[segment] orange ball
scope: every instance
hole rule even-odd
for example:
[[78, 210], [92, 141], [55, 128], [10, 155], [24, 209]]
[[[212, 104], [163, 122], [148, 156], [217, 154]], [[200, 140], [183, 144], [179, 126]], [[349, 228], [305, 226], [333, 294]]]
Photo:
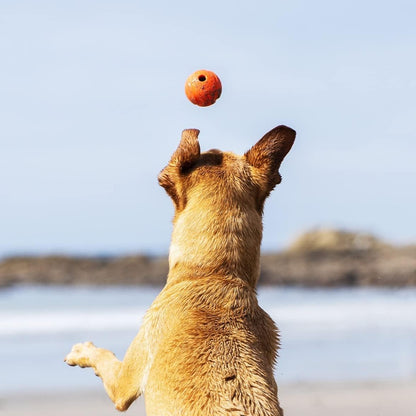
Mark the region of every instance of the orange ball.
[[222, 91], [222, 87], [220, 79], [214, 72], [206, 70], [198, 70], [188, 77], [185, 84], [185, 94], [192, 103], [203, 107], [212, 105], [220, 96]]

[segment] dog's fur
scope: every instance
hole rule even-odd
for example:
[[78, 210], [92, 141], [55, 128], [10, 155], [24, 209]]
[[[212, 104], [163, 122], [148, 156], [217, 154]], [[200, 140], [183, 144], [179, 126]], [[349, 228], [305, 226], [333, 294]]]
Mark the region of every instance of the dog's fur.
[[258, 305], [255, 288], [259, 273], [259, 259], [262, 234], [262, 214], [264, 201], [276, 184], [280, 183], [279, 166], [294, 142], [295, 131], [285, 126], [278, 126], [267, 134], [243, 156], [212, 150], [201, 154], [198, 139], [199, 131], [192, 129], [183, 131], [181, 142], [167, 166], [159, 175], [159, 181], [173, 200], [175, 207], [174, 224], [169, 259], [170, 269], [165, 287], [155, 300], [144, 318], [141, 329], [129, 348], [123, 361], [119, 361], [111, 351], [95, 347], [92, 343], [76, 344], [65, 359], [68, 364], [94, 368], [96, 374], [102, 378], [106, 391], [118, 410], [125, 411], [139, 395], [145, 392], [147, 416], [282, 416], [283, 412], [279, 405], [273, 371], [278, 345], [277, 330], [272, 320]]

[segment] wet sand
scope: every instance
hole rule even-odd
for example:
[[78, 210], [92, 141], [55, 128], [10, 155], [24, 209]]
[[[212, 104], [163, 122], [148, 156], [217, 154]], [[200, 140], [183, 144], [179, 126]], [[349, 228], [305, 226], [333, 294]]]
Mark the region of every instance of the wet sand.
[[[280, 386], [280, 400], [286, 416], [335, 416], [384, 416], [408, 416], [416, 412], [416, 380], [406, 382], [329, 383], [288, 384]], [[114, 408], [104, 391], [95, 390], [91, 391], [76, 392], [72, 391], [55, 393], [25, 394], [0, 395], [0, 416], [7, 416], [102, 416], [121, 415]], [[140, 397], [130, 408], [126, 414], [145, 416], [144, 400]]]

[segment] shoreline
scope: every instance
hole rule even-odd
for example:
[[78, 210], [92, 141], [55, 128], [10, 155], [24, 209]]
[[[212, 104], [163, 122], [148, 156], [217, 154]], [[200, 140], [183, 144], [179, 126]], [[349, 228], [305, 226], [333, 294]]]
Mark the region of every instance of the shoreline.
[[[281, 251], [271, 252], [263, 252], [260, 257], [260, 272], [259, 285], [301, 286], [306, 287], [378, 286], [393, 287], [416, 286], [416, 244], [404, 246], [391, 245], [370, 234], [332, 229], [316, 229], [302, 234], [290, 245]], [[164, 284], [169, 271], [168, 255], [153, 256], [137, 253], [137, 254], [113, 256], [79, 256], [63, 255], [13, 256], [0, 259], [0, 288], [22, 284], [45, 285], [145, 285], [160, 286]]]
[[[296, 250], [265, 254], [261, 256], [261, 270], [258, 284], [272, 286], [323, 287], [358, 287], [362, 286], [383, 287], [403, 287], [416, 286], [416, 245], [406, 247], [383, 247], [375, 249], [366, 249], [312, 250], [306, 251]], [[79, 257], [52, 255], [38, 256], [9, 257], [0, 261], [0, 288], [4, 288], [22, 285], [60, 285], [64, 286], [83, 285], [126, 285], [136, 285], [159, 286], [164, 285], [169, 268], [167, 256], [148, 256], [137, 254], [137, 255], [114, 257]]]
[[[357, 416], [377, 416], [384, 415], [407, 416], [412, 408], [416, 407], [416, 379], [397, 381], [338, 382], [323, 382], [307, 383], [301, 382], [279, 385], [279, 399], [285, 411], [285, 416], [297, 415], [320, 416], [345, 416], [353, 414]], [[70, 390], [53, 392], [49, 391], [4, 394], [0, 393], [0, 416], [50, 416], [58, 414], [62, 416], [84, 415], [93, 416], [103, 416], [120, 415], [111, 402], [103, 389], [76, 391]], [[144, 398], [140, 397], [130, 408], [127, 414], [134, 414], [138, 416], [145, 416]]]

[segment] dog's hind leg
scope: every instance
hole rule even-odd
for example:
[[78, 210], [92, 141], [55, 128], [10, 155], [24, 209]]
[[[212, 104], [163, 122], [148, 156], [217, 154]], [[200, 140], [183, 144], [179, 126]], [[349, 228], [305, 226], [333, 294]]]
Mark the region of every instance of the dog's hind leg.
[[142, 330], [140, 331], [130, 346], [122, 362], [110, 351], [100, 348], [98, 348], [90, 342], [82, 343], [74, 345], [71, 351], [65, 358], [65, 362], [70, 366], [90, 367], [94, 369], [96, 375], [102, 379], [106, 392], [114, 403], [117, 410], [126, 411], [131, 404], [142, 392], [145, 381], [147, 369], [147, 349], [143, 342]]

